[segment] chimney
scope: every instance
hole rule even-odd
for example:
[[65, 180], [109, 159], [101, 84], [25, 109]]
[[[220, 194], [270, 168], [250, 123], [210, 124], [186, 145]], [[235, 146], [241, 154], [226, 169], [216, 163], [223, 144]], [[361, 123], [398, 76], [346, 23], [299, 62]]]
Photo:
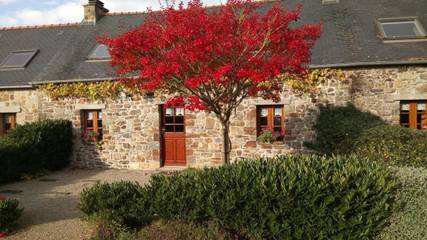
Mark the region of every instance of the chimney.
[[98, 21], [105, 15], [110, 11], [104, 7], [104, 3], [102, 1], [98, 0], [89, 0], [87, 5], [83, 5], [84, 9], [84, 18], [83, 23], [87, 24], [91, 24], [95, 25], [97, 21]]

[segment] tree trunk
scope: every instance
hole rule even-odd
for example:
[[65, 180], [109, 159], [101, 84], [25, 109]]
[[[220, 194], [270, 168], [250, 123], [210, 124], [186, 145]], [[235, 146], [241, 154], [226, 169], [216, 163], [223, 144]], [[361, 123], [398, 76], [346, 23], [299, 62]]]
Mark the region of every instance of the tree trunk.
[[232, 144], [229, 135], [229, 128], [230, 124], [229, 121], [224, 121], [226, 122], [222, 122], [223, 138], [223, 145], [224, 163], [225, 165], [229, 165], [230, 163], [230, 153], [232, 149]]

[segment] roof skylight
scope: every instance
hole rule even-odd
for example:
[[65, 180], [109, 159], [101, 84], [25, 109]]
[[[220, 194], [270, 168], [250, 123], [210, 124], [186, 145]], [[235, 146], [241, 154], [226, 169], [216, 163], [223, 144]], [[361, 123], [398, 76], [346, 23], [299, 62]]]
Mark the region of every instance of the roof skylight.
[[322, 5], [337, 4], [339, 3], [339, 0], [322, 0]]
[[382, 35], [385, 40], [395, 40], [416, 39], [421, 39], [426, 37], [426, 33], [420, 22], [415, 18], [389, 18], [387, 19], [378, 19], [379, 23], [380, 31]]
[[10, 53], [2, 63], [0, 66], [0, 68], [5, 69], [21, 69], [26, 67], [31, 61], [39, 51], [40, 50], [22, 50], [18, 51], [14, 51]]
[[88, 60], [110, 60], [111, 58], [108, 48], [105, 44], [98, 44], [93, 50], [88, 57]]

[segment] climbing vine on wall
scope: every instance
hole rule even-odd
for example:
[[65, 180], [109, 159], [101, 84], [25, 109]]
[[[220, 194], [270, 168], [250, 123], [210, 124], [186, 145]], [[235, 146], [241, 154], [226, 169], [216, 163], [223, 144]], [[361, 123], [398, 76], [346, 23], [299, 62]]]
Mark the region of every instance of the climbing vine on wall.
[[[130, 95], [139, 94], [142, 92], [136, 92], [134, 88], [130, 88], [121, 82], [119, 81], [104, 81], [100, 82], [87, 82], [65, 83], [56, 84], [52, 83], [43, 84], [39, 88], [48, 95], [51, 99], [70, 98], [85, 98], [94, 100], [117, 99], [123, 93]], [[321, 69], [311, 69], [306, 79], [297, 79], [290, 75], [281, 75], [279, 78], [294, 91], [300, 93], [304, 92], [315, 93], [319, 90], [318, 86], [323, 83], [329, 80], [336, 80], [340, 81], [345, 79], [345, 75], [342, 70], [338, 69], [323, 68]]]
[[344, 73], [341, 69], [321, 68], [318, 69], [312, 69], [309, 73], [305, 79], [297, 79], [290, 75], [281, 75], [280, 77], [283, 82], [296, 92], [306, 92], [315, 93], [319, 91], [319, 85], [331, 80], [343, 81], [346, 77]]
[[135, 94], [135, 92], [130, 90], [127, 86], [122, 83], [118, 81], [104, 81], [100, 82], [87, 82], [65, 83], [56, 84], [54, 83], [49, 83], [41, 85], [39, 88], [51, 98], [53, 99], [68, 98], [85, 98], [93, 100], [116, 99], [123, 93], [130, 94]]

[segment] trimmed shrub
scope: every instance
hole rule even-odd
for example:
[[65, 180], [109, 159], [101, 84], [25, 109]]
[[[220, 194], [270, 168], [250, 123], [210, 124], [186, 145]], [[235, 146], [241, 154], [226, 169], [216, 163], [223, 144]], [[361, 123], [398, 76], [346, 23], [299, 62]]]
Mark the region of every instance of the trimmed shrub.
[[130, 232], [129, 232], [127, 228], [123, 226], [123, 224], [115, 221], [108, 216], [102, 214], [99, 214], [91, 216], [87, 219], [93, 227], [93, 231], [91, 234], [90, 240], [132, 240], [136, 239], [136, 236]]
[[215, 169], [191, 170], [181, 173], [175, 173], [170, 176], [157, 175], [153, 177], [147, 189], [151, 212], [163, 220], [183, 220], [195, 222], [203, 222], [216, 219], [224, 228], [248, 238], [255, 239], [367, 239], [375, 235], [384, 227], [392, 209], [394, 182], [389, 171], [376, 163], [359, 159], [355, 156], [326, 158], [318, 156], [286, 156], [271, 160], [243, 161], [236, 164]]
[[381, 118], [368, 112], [359, 111], [353, 104], [349, 103], [345, 106], [326, 105], [320, 106], [320, 113], [315, 124], [316, 136], [313, 142], [305, 142], [305, 146], [320, 153], [329, 155], [334, 154], [347, 154], [352, 152], [354, 143], [362, 132], [373, 127], [386, 124]]
[[397, 194], [398, 203], [402, 207], [391, 216], [391, 224], [383, 230], [378, 239], [384, 240], [395, 239], [400, 239], [423, 240], [427, 239], [427, 207], [427, 168], [398, 168], [396, 171], [396, 175], [401, 185]]
[[6, 136], [0, 139], [0, 169], [3, 169], [0, 173], [0, 183], [3, 183], [18, 180], [24, 175], [33, 175], [45, 170], [58, 170], [68, 165], [72, 151], [72, 126], [70, 121], [60, 120], [48, 120], [44, 121], [31, 123], [19, 126], [15, 129], [10, 131]]
[[419, 130], [406, 128], [398, 126], [385, 125], [383, 126], [378, 126], [364, 131], [355, 143], [355, 148], [354, 150], [357, 155], [366, 157], [369, 159], [384, 162], [389, 165], [400, 166], [427, 167], [427, 133]]
[[172, 221], [168, 222], [158, 221], [144, 227], [134, 239], [153, 240], [184, 240], [216, 240], [237, 239], [230, 234], [222, 230], [218, 224], [211, 222], [204, 224], [198, 224], [190, 222], [180, 221]]
[[79, 208], [87, 217], [92, 218], [92, 217], [106, 220], [111, 222], [115, 222], [127, 226], [136, 226], [141, 224], [146, 221], [146, 215], [143, 210], [139, 211], [137, 203], [142, 199], [146, 199], [143, 188], [139, 184], [130, 182], [120, 181], [122, 182], [108, 183], [97, 183], [92, 187], [83, 190], [80, 196]]
[[23, 210], [23, 209], [19, 208], [19, 204], [18, 200], [13, 199], [9, 199], [7, 200], [0, 200], [0, 233], [5, 233], [10, 232], [11, 228], [15, 226], [17, 221], [21, 215]]

